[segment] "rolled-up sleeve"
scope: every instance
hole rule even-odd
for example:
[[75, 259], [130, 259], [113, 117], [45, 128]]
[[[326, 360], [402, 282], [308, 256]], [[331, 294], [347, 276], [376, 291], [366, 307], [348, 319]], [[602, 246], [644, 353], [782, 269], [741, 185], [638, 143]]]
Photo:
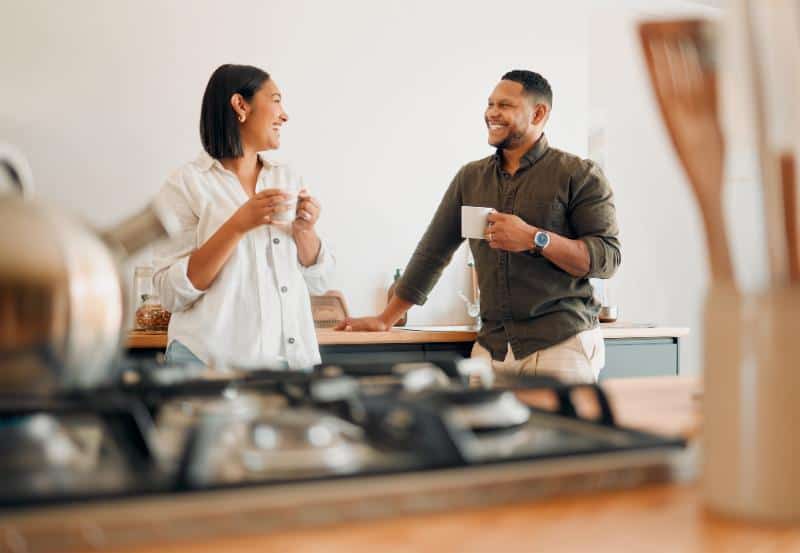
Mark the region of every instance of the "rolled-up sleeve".
[[198, 217], [192, 208], [190, 195], [186, 189], [180, 174], [176, 173], [169, 178], [159, 193], [159, 200], [163, 206], [171, 210], [180, 223], [180, 231], [173, 237], [154, 246], [154, 287], [159, 295], [161, 304], [170, 312], [178, 312], [187, 309], [205, 293], [194, 287], [187, 275], [190, 254], [196, 249]]
[[600, 169], [596, 164], [589, 162], [588, 171], [573, 182], [572, 198], [570, 204], [570, 223], [578, 238], [586, 244], [589, 253], [590, 267], [586, 277], [601, 278], [611, 278], [620, 265], [622, 259], [613, 193], [610, 185]]
[[301, 266], [301, 272], [311, 295], [320, 295], [325, 293], [330, 287], [330, 280], [334, 272], [336, 263], [335, 257], [332, 250], [325, 240], [320, 239], [320, 249], [315, 263], [307, 267]]
[[396, 296], [420, 306], [427, 301], [428, 295], [438, 281], [444, 269], [449, 263], [455, 251], [464, 240], [461, 236], [461, 211], [462, 199], [461, 182], [464, 168], [454, 178], [444, 195], [431, 222], [414, 252], [396, 288]]

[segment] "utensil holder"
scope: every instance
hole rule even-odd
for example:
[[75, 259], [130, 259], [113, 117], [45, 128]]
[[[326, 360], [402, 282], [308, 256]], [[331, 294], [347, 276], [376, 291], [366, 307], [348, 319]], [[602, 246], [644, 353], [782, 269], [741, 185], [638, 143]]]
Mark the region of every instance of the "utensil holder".
[[800, 286], [788, 286], [757, 295], [738, 294], [732, 285], [712, 285], [706, 299], [705, 322], [703, 465], [702, 485], [706, 507], [721, 514], [769, 522], [800, 522], [800, 434], [795, 423], [800, 417], [800, 339], [797, 335], [797, 318], [800, 313]]

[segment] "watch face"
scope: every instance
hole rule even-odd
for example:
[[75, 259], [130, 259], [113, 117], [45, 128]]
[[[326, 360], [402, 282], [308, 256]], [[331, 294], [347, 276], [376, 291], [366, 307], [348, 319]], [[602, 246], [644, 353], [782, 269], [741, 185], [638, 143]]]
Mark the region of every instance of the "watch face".
[[535, 239], [535, 245], [541, 248], [546, 247], [549, 243], [549, 236], [544, 232], [536, 232]]

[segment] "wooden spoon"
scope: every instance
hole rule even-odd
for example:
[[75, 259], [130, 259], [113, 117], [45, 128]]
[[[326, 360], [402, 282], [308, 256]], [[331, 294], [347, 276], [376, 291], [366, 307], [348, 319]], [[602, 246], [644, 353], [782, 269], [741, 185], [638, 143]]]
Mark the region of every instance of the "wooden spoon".
[[784, 221], [787, 244], [789, 280], [794, 283], [800, 282], [800, 221], [798, 221], [798, 214], [797, 207], [800, 203], [798, 195], [796, 176], [796, 163], [793, 153], [784, 152], [780, 157], [780, 171], [784, 209]]
[[756, 21], [760, 15], [756, 11], [759, 7], [751, 1], [744, 0], [745, 22], [743, 37], [746, 43], [750, 62], [756, 139], [760, 164], [766, 234], [766, 246], [770, 269], [770, 275], [773, 286], [779, 287], [785, 284], [789, 277], [788, 251], [791, 247], [788, 240], [788, 205], [784, 196], [784, 189], [790, 189], [792, 185], [787, 185], [787, 178], [791, 177], [792, 170], [789, 165], [792, 161], [777, 151], [770, 139], [770, 125], [769, 118], [770, 108], [778, 110], [780, 106], [768, 106], [767, 87], [776, 84], [767, 82], [766, 67], [768, 56], [772, 53], [770, 47], [774, 37], [759, 36]]
[[673, 144], [688, 176], [702, 215], [709, 255], [712, 280], [716, 282], [732, 282], [734, 277], [725, 229], [722, 202], [724, 144], [718, 116], [715, 58], [711, 38], [707, 35], [708, 24], [700, 20], [645, 22], [638, 27], [650, 76], [662, 114]]
[[798, 40], [798, 7], [791, 1], [781, 0], [765, 4], [751, 0], [745, 0], [742, 4], [745, 22], [741, 31], [747, 47], [751, 71], [751, 84], [753, 96], [755, 128], [761, 171], [766, 232], [766, 248], [769, 254], [770, 272], [773, 286], [780, 287], [789, 282], [797, 283], [800, 279], [800, 247], [798, 234], [795, 154], [798, 118], [796, 104], [800, 83], [797, 76], [800, 47]]

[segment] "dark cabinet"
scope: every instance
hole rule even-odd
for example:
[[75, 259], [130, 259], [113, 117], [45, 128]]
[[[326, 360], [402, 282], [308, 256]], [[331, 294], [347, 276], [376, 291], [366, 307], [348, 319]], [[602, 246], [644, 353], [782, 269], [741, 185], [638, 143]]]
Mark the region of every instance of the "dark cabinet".
[[[608, 378], [616, 378], [677, 375], [679, 371], [679, 353], [678, 338], [661, 338], [606, 339], [606, 364], [599, 377], [601, 381]], [[353, 363], [373, 361], [377, 363], [436, 361], [437, 356], [445, 358], [455, 353], [467, 358], [471, 352], [472, 342], [453, 342], [449, 343], [388, 344], [354, 345], [327, 345], [320, 348], [323, 363]]]
[[[646, 338], [606, 339], [606, 364], [599, 377], [601, 381], [610, 378], [617, 378], [678, 375], [680, 371], [679, 362], [679, 339], [674, 337]], [[322, 345], [320, 349], [323, 364], [377, 363], [384, 364], [407, 362], [420, 362], [451, 358], [455, 354], [465, 357], [470, 355], [473, 342], [462, 342], [383, 344], [354, 344]], [[142, 358], [154, 358], [164, 350], [154, 348], [132, 348], [127, 351], [130, 356]]]
[[378, 363], [435, 361], [439, 358], [446, 358], [456, 354], [465, 357], [469, 357], [472, 347], [472, 342], [451, 342], [447, 343], [382, 344], [356, 345], [324, 345], [319, 347], [323, 364], [374, 362]]

